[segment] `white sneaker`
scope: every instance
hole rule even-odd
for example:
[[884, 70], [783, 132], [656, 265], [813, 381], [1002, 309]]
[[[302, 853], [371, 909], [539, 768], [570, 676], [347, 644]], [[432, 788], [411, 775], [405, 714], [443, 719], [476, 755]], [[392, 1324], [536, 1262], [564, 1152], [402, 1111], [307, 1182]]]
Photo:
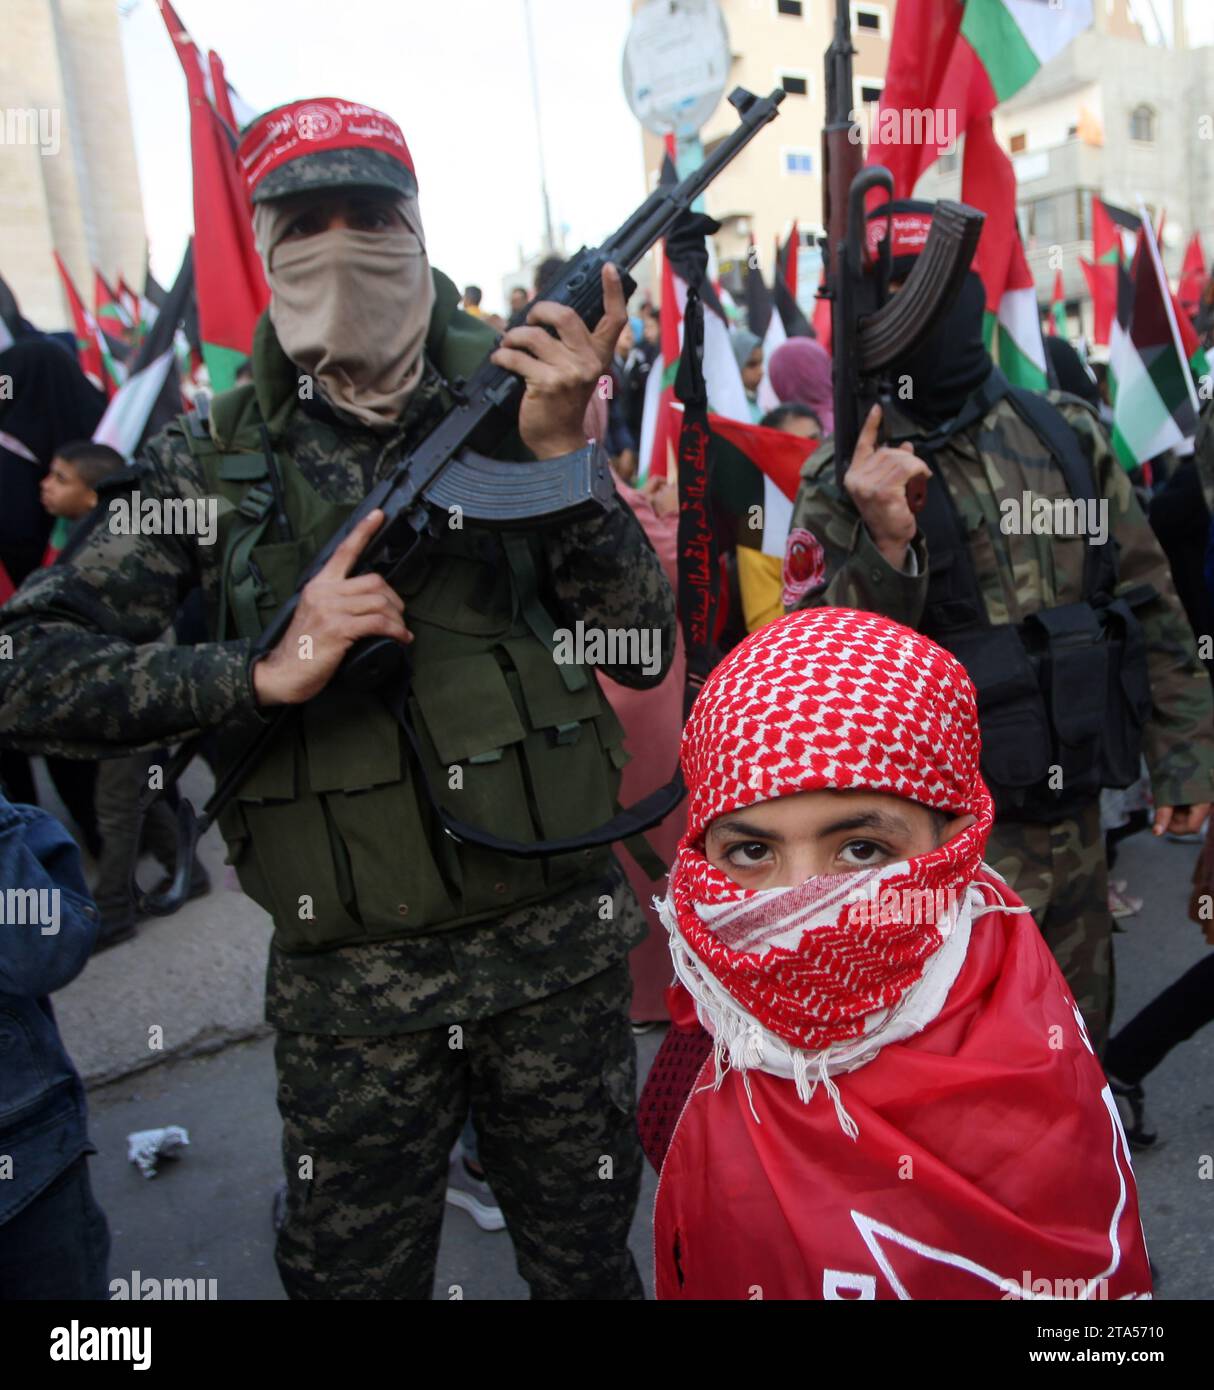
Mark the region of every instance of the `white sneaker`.
[[445, 1202], [468, 1213], [482, 1230], [490, 1232], [504, 1230], [506, 1225], [503, 1215], [494, 1198], [490, 1185], [485, 1179], [474, 1176], [466, 1166], [461, 1146], [457, 1145], [451, 1156]]

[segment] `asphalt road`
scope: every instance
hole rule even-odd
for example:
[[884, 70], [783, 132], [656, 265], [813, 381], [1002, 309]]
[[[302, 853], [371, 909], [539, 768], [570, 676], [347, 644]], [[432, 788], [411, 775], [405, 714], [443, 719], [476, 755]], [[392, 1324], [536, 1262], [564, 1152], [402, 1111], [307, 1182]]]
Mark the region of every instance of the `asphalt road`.
[[[215, 1278], [221, 1299], [271, 1299], [283, 1297], [272, 1258], [271, 1198], [279, 1173], [279, 1125], [274, 1103], [272, 1041], [262, 1036], [201, 1056], [163, 1063], [91, 1091], [92, 1133], [101, 1153], [92, 1161], [95, 1187], [114, 1234], [110, 1277]], [[1214, 1028], [1208, 1028], [1171, 1054], [1147, 1082], [1148, 1113], [1162, 1135], [1158, 1147], [1135, 1157], [1146, 1236], [1160, 1278], [1156, 1297], [1168, 1299], [1214, 1299], [1214, 1181], [1200, 1177], [1203, 1156], [1208, 1170], [1214, 1143]], [[1139, 835], [1124, 843], [1116, 872], [1147, 905], [1116, 938], [1118, 981], [1117, 1027], [1207, 950], [1200, 932], [1185, 916], [1187, 889], [1197, 849]], [[447, 1299], [454, 1284], [468, 1300], [526, 1297], [507, 1233], [483, 1234], [464, 1212], [447, 1208], [434, 1295]], [[191, 1146], [150, 1181], [127, 1162], [125, 1136], [136, 1129], [182, 1124], [190, 1132]], [[649, 1168], [632, 1233], [632, 1247], [649, 1290], [653, 1279], [649, 1231], [655, 1179]], [[638, 1040], [642, 1076], [657, 1047], [657, 1033]], [[217, 893], [194, 908], [229, 915], [228, 894]], [[138, 941], [109, 954], [126, 953], [127, 972], [139, 971]]]

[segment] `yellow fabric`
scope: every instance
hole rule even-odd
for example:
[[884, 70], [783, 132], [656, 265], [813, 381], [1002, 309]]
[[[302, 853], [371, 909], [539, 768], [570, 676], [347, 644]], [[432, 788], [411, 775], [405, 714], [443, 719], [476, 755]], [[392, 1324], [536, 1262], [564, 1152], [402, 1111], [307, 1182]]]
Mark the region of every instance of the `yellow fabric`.
[[782, 592], [783, 557], [766, 555], [757, 549], [740, 546], [736, 549], [739, 583], [745, 624], [748, 634], [784, 615]]

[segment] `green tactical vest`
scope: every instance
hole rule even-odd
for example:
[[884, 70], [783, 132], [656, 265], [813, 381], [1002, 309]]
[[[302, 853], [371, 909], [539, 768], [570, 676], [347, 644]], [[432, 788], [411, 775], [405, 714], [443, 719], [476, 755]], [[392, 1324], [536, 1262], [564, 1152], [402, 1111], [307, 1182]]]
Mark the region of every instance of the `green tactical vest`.
[[[441, 830], [401, 726], [381, 696], [348, 692], [332, 686], [302, 708], [219, 820], [243, 889], [273, 917], [276, 947], [297, 954], [469, 925], [541, 901], [568, 886], [601, 878], [608, 868], [608, 849], [585, 850], [529, 861], [455, 841]], [[430, 786], [449, 814], [492, 835], [523, 842], [578, 835], [615, 815], [620, 771], [627, 761], [622, 729], [589, 669], [557, 665], [538, 635], [536, 577], [545, 562], [539, 539], [470, 528], [445, 532], [398, 583], [412, 633], [413, 682], [407, 702]], [[218, 504], [217, 552], [222, 558], [222, 594], [217, 637], [257, 637], [320, 548], [353, 509], [319, 497], [285, 453], [275, 451], [294, 541], [275, 540], [254, 392], [268, 404], [260, 372], [258, 386], [245, 385], [214, 399], [210, 436], [184, 435]], [[427, 344], [446, 380], [475, 366], [450, 350], [452, 333]], [[248, 727], [220, 731], [220, 773], [231, 765], [250, 735]], [[265, 320], [258, 335], [282, 355]], [[272, 435], [290, 411], [269, 418]]]

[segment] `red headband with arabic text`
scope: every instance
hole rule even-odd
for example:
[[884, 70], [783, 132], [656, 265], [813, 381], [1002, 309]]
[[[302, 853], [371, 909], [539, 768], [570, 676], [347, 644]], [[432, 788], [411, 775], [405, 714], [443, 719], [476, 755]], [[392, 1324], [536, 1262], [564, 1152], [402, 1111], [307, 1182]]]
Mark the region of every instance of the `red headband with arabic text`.
[[375, 149], [401, 161], [416, 178], [413, 161], [399, 126], [386, 114], [364, 105], [335, 98], [312, 98], [278, 107], [258, 119], [243, 135], [236, 153], [249, 195], [269, 173], [294, 159], [324, 151]]
[[866, 242], [869, 255], [875, 259], [880, 245], [887, 235], [892, 235], [890, 253], [892, 258], [908, 255], [919, 255], [926, 245], [932, 222], [931, 213], [917, 210], [895, 211], [886, 215], [883, 209], [872, 215], [866, 230]]

